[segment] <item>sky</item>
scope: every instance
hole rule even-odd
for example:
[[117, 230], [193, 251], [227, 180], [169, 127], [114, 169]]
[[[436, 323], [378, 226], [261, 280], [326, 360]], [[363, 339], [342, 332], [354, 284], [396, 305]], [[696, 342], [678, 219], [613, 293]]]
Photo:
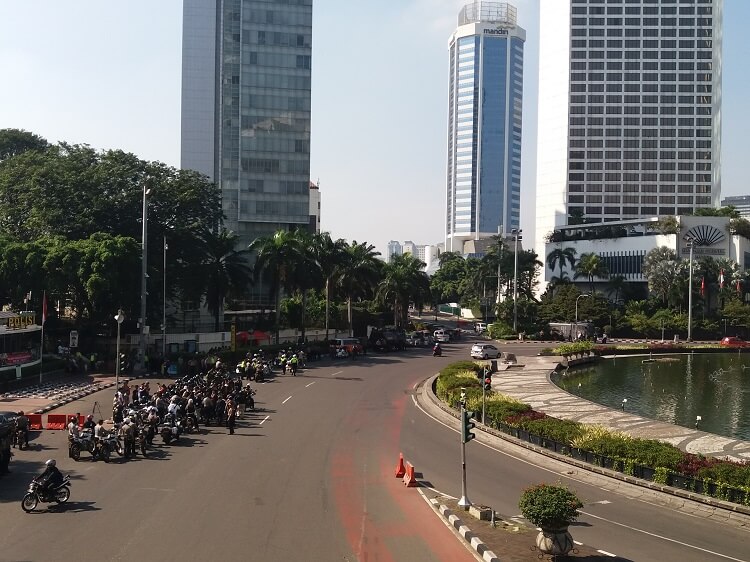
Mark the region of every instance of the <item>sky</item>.
[[[322, 198], [321, 226], [336, 238], [370, 242], [384, 254], [388, 240], [411, 240], [418, 244], [433, 244], [444, 241], [447, 137], [448, 41], [457, 24], [458, 11], [468, 0], [314, 0], [311, 160], [311, 180], [319, 181]], [[131, 0], [123, 2], [38, 0], [22, 2], [7, 0], [0, 2], [0, 128], [20, 128], [39, 134], [52, 142], [84, 143], [98, 149], [123, 149], [147, 160], [158, 160], [179, 168], [182, 16], [182, 0]], [[742, 162], [750, 151], [750, 114], [743, 105], [750, 92], [750, 38], [743, 27], [750, 19], [750, 0], [724, 0], [723, 77], [722, 195], [750, 195]], [[559, 0], [514, 0], [520, 25], [526, 29], [522, 170], [521, 225], [525, 232], [533, 233], [538, 45], [538, 14], [545, 4]]]

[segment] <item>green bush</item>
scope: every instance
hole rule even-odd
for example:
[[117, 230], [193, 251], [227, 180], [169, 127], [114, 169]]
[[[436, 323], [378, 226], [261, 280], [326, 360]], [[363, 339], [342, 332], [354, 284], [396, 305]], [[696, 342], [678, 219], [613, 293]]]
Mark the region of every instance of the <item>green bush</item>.
[[703, 478], [709, 478], [715, 481], [729, 484], [733, 486], [750, 486], [750, 465], [746, 464], [731, 463], [727, 462], [723, 462], [707, 467], [703, 468], [698, 471], [698, 477]]
[[561, 355], [563, 356], [593, 351], [594, 346], [593, 342], [587, 341], [582, 341], [580, 342], [574, 342], [561, 344], [552, 350], [554, 355]]
[[477, 363], [472, 361], [457, 361], [459, 362], [452, 363], [443, 368], [440, 372], [440, 377], [444, 376], [461, 373], [468, 371], [472, 371], [477, 374], [482, 373], [483, 367]]
[[583, 425], [574, 421], [545, 417], [545, 418], [527, 421], [523, 425], [524, 429], [547, 439], [551, 439], [565, 444], [569, 444], [575, 440], [583, 431]]
[[[496, 322], [489, 325], [487, 329], [488, 334], [491, 339], [504, 339], [504, 336], [515, 333], [511, 326], [503, 322]], [[510, 338], [512, 339], [516, 337], [511, 335]]]
[[519, 502], [519, 507], [523, 516], [533, 524], [544, 529], [557, 529], [566, 527], [577, 519], [579, 515], [579, 509], [583, 507], [583, 504], [576, 494], [566, 487], [559, 485], [541, 484], [524, 489]]

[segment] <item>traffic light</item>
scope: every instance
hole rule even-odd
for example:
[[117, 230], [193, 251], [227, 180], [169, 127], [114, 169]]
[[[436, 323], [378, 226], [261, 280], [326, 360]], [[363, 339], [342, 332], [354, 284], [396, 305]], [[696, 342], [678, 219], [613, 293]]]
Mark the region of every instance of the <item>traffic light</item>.
[[462, 412], [462, 442], [465, 443], [475, 438], [475, 434], [471, 430], [475, 428], [475, 423], [473, 423], [472, 419], [474, 416], [474, 412], [463, 409]]
[[127, 364], [126, 359], [126, 355], [122, 353], [121, 353], [118, 359], [119, 363], [119, 372], [123, 374], [126, 370], [126, 366]]
[[491, 389], [491, 377], [487, 376], [484, 380], [484, 390], [486, 391], [490, 391]]

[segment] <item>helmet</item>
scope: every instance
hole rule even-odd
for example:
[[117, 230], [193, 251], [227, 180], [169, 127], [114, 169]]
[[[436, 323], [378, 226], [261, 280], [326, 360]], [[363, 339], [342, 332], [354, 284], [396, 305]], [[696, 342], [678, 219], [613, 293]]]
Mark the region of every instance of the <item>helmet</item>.
[[94, 418], [95, 417], [91, 414], [87, 416], [88, 421], [89, 420], [93, 420]]
[[56, 462], [54, 459], [50, 459], [46, 461], [45, 464], [48, 467], [54, 467], [56, 466]]
[[24, 411], [19, 411], [18, 414], [20, 416], [24, 416]]
[[78, 418], [75, 416], [71, 415], [70, 417], [70, 421], [73, 422], [77, 422]]

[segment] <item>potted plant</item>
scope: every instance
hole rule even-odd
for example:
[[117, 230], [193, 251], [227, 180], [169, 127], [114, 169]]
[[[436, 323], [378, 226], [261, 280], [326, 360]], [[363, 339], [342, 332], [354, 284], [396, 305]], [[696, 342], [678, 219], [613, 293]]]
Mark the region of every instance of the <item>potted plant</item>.
[[558, 555], [566, 555], [573, 547], [573, 540], [567, 527], [579, 517], [579, 509], [584, 506], [576, 494], [563, 485], [540, 484], [528, 488], [523, 491], [519, 501], [519, 507], [523, 516], [529, 521], [541, 529], [536, 541], [537, 548], [545, 554]]

